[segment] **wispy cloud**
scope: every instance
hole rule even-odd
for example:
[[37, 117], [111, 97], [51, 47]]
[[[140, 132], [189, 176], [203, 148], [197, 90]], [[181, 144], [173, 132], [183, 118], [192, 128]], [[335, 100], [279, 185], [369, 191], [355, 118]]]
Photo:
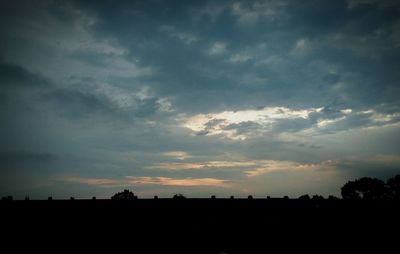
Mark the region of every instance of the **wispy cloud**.
[[180, 160], [184, 160], [191, 157], [187, 152], [181, 151], [169, 151], [167, 152], [163, 152], [162, 155], [168, 157], [174, 158]]
[[336, 162], [330, 160], [319, 163], [311, 164], [294, 162], [292, 161], [281, 161], [268, 160], [264, 161], [259, 161], [259, 167], [252, 170], [245, 171], [245, 174], [249, 177], [255, 177], [266, 174], [274, 172], [299, 172], [319, 170], [329, 171], [330, 170], [335, 169]]
[[155, 185], [176, 186], [183, 186], [187, 187], [196, 186], [208, 186], [225, 187], [229, 186], [230, 181], [221, 179], [211, 178], [184, 178], [176, 179], [178, 178], [158, 177], [141, 177], [127, 176], [127, 182], [133, 184]]
[[73, 177], [68, 177], [61, 179], [64, 181], [82, 184], [99, 186], [100, 187], [115, 187], [124, 185], [121, 182], [121, 181], [113, 179], [95, 178], [91, 178]]
[[373, 109], [361, 111], [355, 111], [349, 108], [339, 109], [334, 114], [324, 107], [319, 108], [297, 109], [292, 109], [285, 107], [265, 107], [261, 109], [255, 110], [224, 111], [219, 113], [199, 114], [182, 119], [182, 125], [191, 130], [194, 135], [199, 135], [210, 136], [217, 135], [221, 137], [239, 141], [270, 134], [277, 134], [275, 136], [290, 134], [307, 135], [311, 134], [318, 135], [349, 130], [355, 128], [364, 128], [384, 126], [399, 123], [400, 121], [400, 112], [384, 113], [380, 113]]
[[203, 164], [195, 163], [187, 163], [169, 162], [162, 162], [160, 163], [155, 163], [150, 166], [147, 166], [144, 168], [149, 169], [156, 169], [175, 170], [192, 170], [204, 168], [204, 166]]
[[330, 170], [334, 168], [337, 162], [335, 161], [329, 160], [318, 163], [302, 163], [293, 161], [275, 160], [241, 160], [239, 161], [232, 160], [228, 161], [209, 161], [198, 163], [171, 163], [167, 162], [163, 163], [156, 163], [145, 168], [150, 169], [159, 169], [176, 171], [174, 170], [203, 170], [226, 169], [238, 170], [243, 172], [247, 177], [253, 177], [279, 171], [284, 172], [296, 172], [318, 170]]
[[212, 56], [220, 55], [224, 54], [227, 50], [227, 47], [226, 43], [217, 41], [212, 44], [208, 50], [208, 54]]
[[172, 163], [168, 162], [162, 163], [156, 163], [145, 168], [150, 169], [159, 169], [176, 171], [183, 170], [205, 170], [226, 169], [230, 169], [243, 172], [244, 175], [248, 177], [255, 177], [275, 172], [307, 172], [316, 171], [331, 172], [337, 170], [345, 170], [346, 167], [353, 166], [360, 167], [360, 165], [370, 165], [365, 167], [367, 168], [370, 166], [378, 167], [380, 166], [385, 168], [391, 165], [391, 166], [395, 167], [395, 165], [400, 166], [400, 156], [396, 155], [383, 155], [365, 156], [348, 156], [338, 159], [326, 160], [313, 163], [307, 163], [285, 160], [241, 160], [219, 161], [218, 160], [193, 163]]
[[176, 186], [188, 187], [203, 186], [228, 187], [230, 185], [230, 181], [222, 179], [212, 178], [176, 178], [148, 176], [144, 176], [140, 177], [136, 176], [127, 176], [122, 179], [105, 179], [93, 178], [71, 177], [67, 177], [62, 179], [63, 181], [76, 183], [88, 185], [92, 185], [100, 187], [118, 187], [125, 186], [148, 185]]
[[299, 110], [290, 109], [286, 107], [265, 107], [258, 110], [225, 111], [217, 113], [201, 114], [195, 115], [185, 119], [183, 123], [183, 126], [198, 134], [207, 135], [221, 135], [227, 138], [239, 140], [244, 140], [251, 134], [247, 133], [239, 133], [235, 128], [231, 128], [235, 125], [246, 123], [252, 123], [260, 125], [262, 127], [270, 126], [279, 120], [290, 119], [308, 119], [310, 114], [314, 112], [320, 112], [323, 108], [314, 108]]
[[257, 165], [257, 161], [236, 161], [233, 160], [229, 161], [213, 161], [199, 162], [185, 163], [171, 162], [167, 162], [155, 163], [149, 166], [145, 167], [147, 169], [152, 169], [175, 170], [197, 170], [201, 169], [224, 168], [234, 168], [249, 167]]
[[246, 5], [241, 2], [235, 2], [232, 6], [231, 11], [233, 15], [237, 17], [238, 24], [243, 25], [253, 25], [257, 24], [260, 20], [265, 19], [269, 21], [274, 21], [278, 19], [284, 15], [284, 10], [287, 5], [285, 1], [281, 0], [268, 0], [266, 1], [256, 1], [250, 4], [251, 5]]
[[197, 41], [198, 41], [198, 37], [191, 33], [185, 32], [180, 31], [176, 29], [176, 27], [169, 25], [163, 25], [160, 27], [160, 31], [165, 33], [172, 37], [176, 38], [183, 42], [184, 44], [189, 45]]
[[312, 46], [313, 46], [311, 42], [308, 38], [300, 38], [302, 39], [298, 39], [295, 44], [291, 51], [292, 54], [296, 56], [302, 56], [306, 54], [310, 49], [311, 51]]

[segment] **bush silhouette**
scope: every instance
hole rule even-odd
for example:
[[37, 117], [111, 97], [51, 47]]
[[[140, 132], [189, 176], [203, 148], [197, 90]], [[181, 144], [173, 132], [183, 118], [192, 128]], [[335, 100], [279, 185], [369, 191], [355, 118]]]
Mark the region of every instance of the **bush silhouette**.
[[310, 200], [311, 199], [309, 195], [307, 194], [301, 196], [297, 199], [302, 200]]
[[315, 194], [317, 195], [313, 195], [312, 198], [312, 200], [322, 200], [325, 198], [323, 196], [319, 195]]
[[341, 189], [341, 194], [344, 199], [374, 199], [372, 200], [384, 198], [385, 192], [385, 185], [383, 181], [375, 178], [363, 177], [365, 178], [358, 179], [354, 181], [350, 181], [345, 184]]
[[385, 187], [386, 187], [386, 197], [392, 199], [400, 199], [400, 175], [396, 175], [395, 177], [388, 179], [388, 180]]
[[110, 198], [113, 200], [131, 200], [136, 199], [136, 197], [133, 192], [132, 192], [127, 189], [126, 188], [123, 192], [119, 192], [115, 194]]
[[183, 200], [187, 198], [182, 194], [175, 194], [173, 197], [173, 199], [178, 200]]

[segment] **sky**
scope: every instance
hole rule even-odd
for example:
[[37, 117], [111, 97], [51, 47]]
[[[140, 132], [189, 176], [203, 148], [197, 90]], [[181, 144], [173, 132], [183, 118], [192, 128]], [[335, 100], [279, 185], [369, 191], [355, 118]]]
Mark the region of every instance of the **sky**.
[[400, 173], [400, 2], [387, 0], [290, 1], [286, 0], [232, 1], [56, 1], [5, 1], [0, 6], [0, 196], [12, 195], [16, 198], [70, 198], [109, 197], [114, 193], [128, 188], [140, 197], [171, 197], [178, 192], [189, 197], [229, 196], [280, 197], [285, 195], [297, 197], [303, 194], [340, 195], [340, 189], [347, 181], [366, 176], [386, 179]]

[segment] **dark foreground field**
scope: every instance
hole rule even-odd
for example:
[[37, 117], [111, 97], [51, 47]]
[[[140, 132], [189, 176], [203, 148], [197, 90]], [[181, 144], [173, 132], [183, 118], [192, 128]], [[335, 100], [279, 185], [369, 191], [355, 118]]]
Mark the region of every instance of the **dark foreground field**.
[[275, 253], [276, 250], [315, 251], [322, 253], [329, 251], [346, 252], [350, 250], [375, 250], [380, 253], [394, 247], [394, 254], [398, 251], [400, 224], [400, 203], [395, 201], [305, 200], [281, 199], [188, 199], [183, 200], [163, 199], [138, 199], [128, 201], [100, 200], [5, 201], [0, 201], [2, 241], [3, 248], [9, 244], [14, 248], [27, 248], [33, 251], [48, 249], [58, 252], [67, 250], [79, 252], [85, 250], [114, 252], [119, 253], [123, 249], [133, 253]]

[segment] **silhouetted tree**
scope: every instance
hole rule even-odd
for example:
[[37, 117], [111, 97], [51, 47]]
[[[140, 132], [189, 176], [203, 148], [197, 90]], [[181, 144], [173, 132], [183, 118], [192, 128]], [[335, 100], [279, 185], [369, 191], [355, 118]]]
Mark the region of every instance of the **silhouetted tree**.
[[187, 198], [182, 194], [175, 194], [173, 197], [173, 199], [178, 200], [182, 200]]
[[383, 181], [375, 178], [363, 177], [365, 178], [358, 179], [354, 181], [350, 181], [345, 184], [341, 189], [341, 194], [344, 199], [379, 199], [384, 197], [385, 191], [385, 185]]
[[133, 192], [132, 192], [127, 189], [126, 188], [123, 192], [119, 192], [115, 194], [110, 198], [113, 200], [132, 200], [136, 198], [136, 197]]
[[319, 195], [313, 195], [312, 198], [312, 200], [322, 200], [325, 198], [323, 196]]
[[387, 183], [386, 184], [386, 197], [390, 198], [391, 199], [400, 199], [400, 175], [396, 175], [395, 177], [388, 179]]
[[301, 196], [297, 199], [302, 200], [310, 200], [311, 199], [309, 195], [307, 194]]

